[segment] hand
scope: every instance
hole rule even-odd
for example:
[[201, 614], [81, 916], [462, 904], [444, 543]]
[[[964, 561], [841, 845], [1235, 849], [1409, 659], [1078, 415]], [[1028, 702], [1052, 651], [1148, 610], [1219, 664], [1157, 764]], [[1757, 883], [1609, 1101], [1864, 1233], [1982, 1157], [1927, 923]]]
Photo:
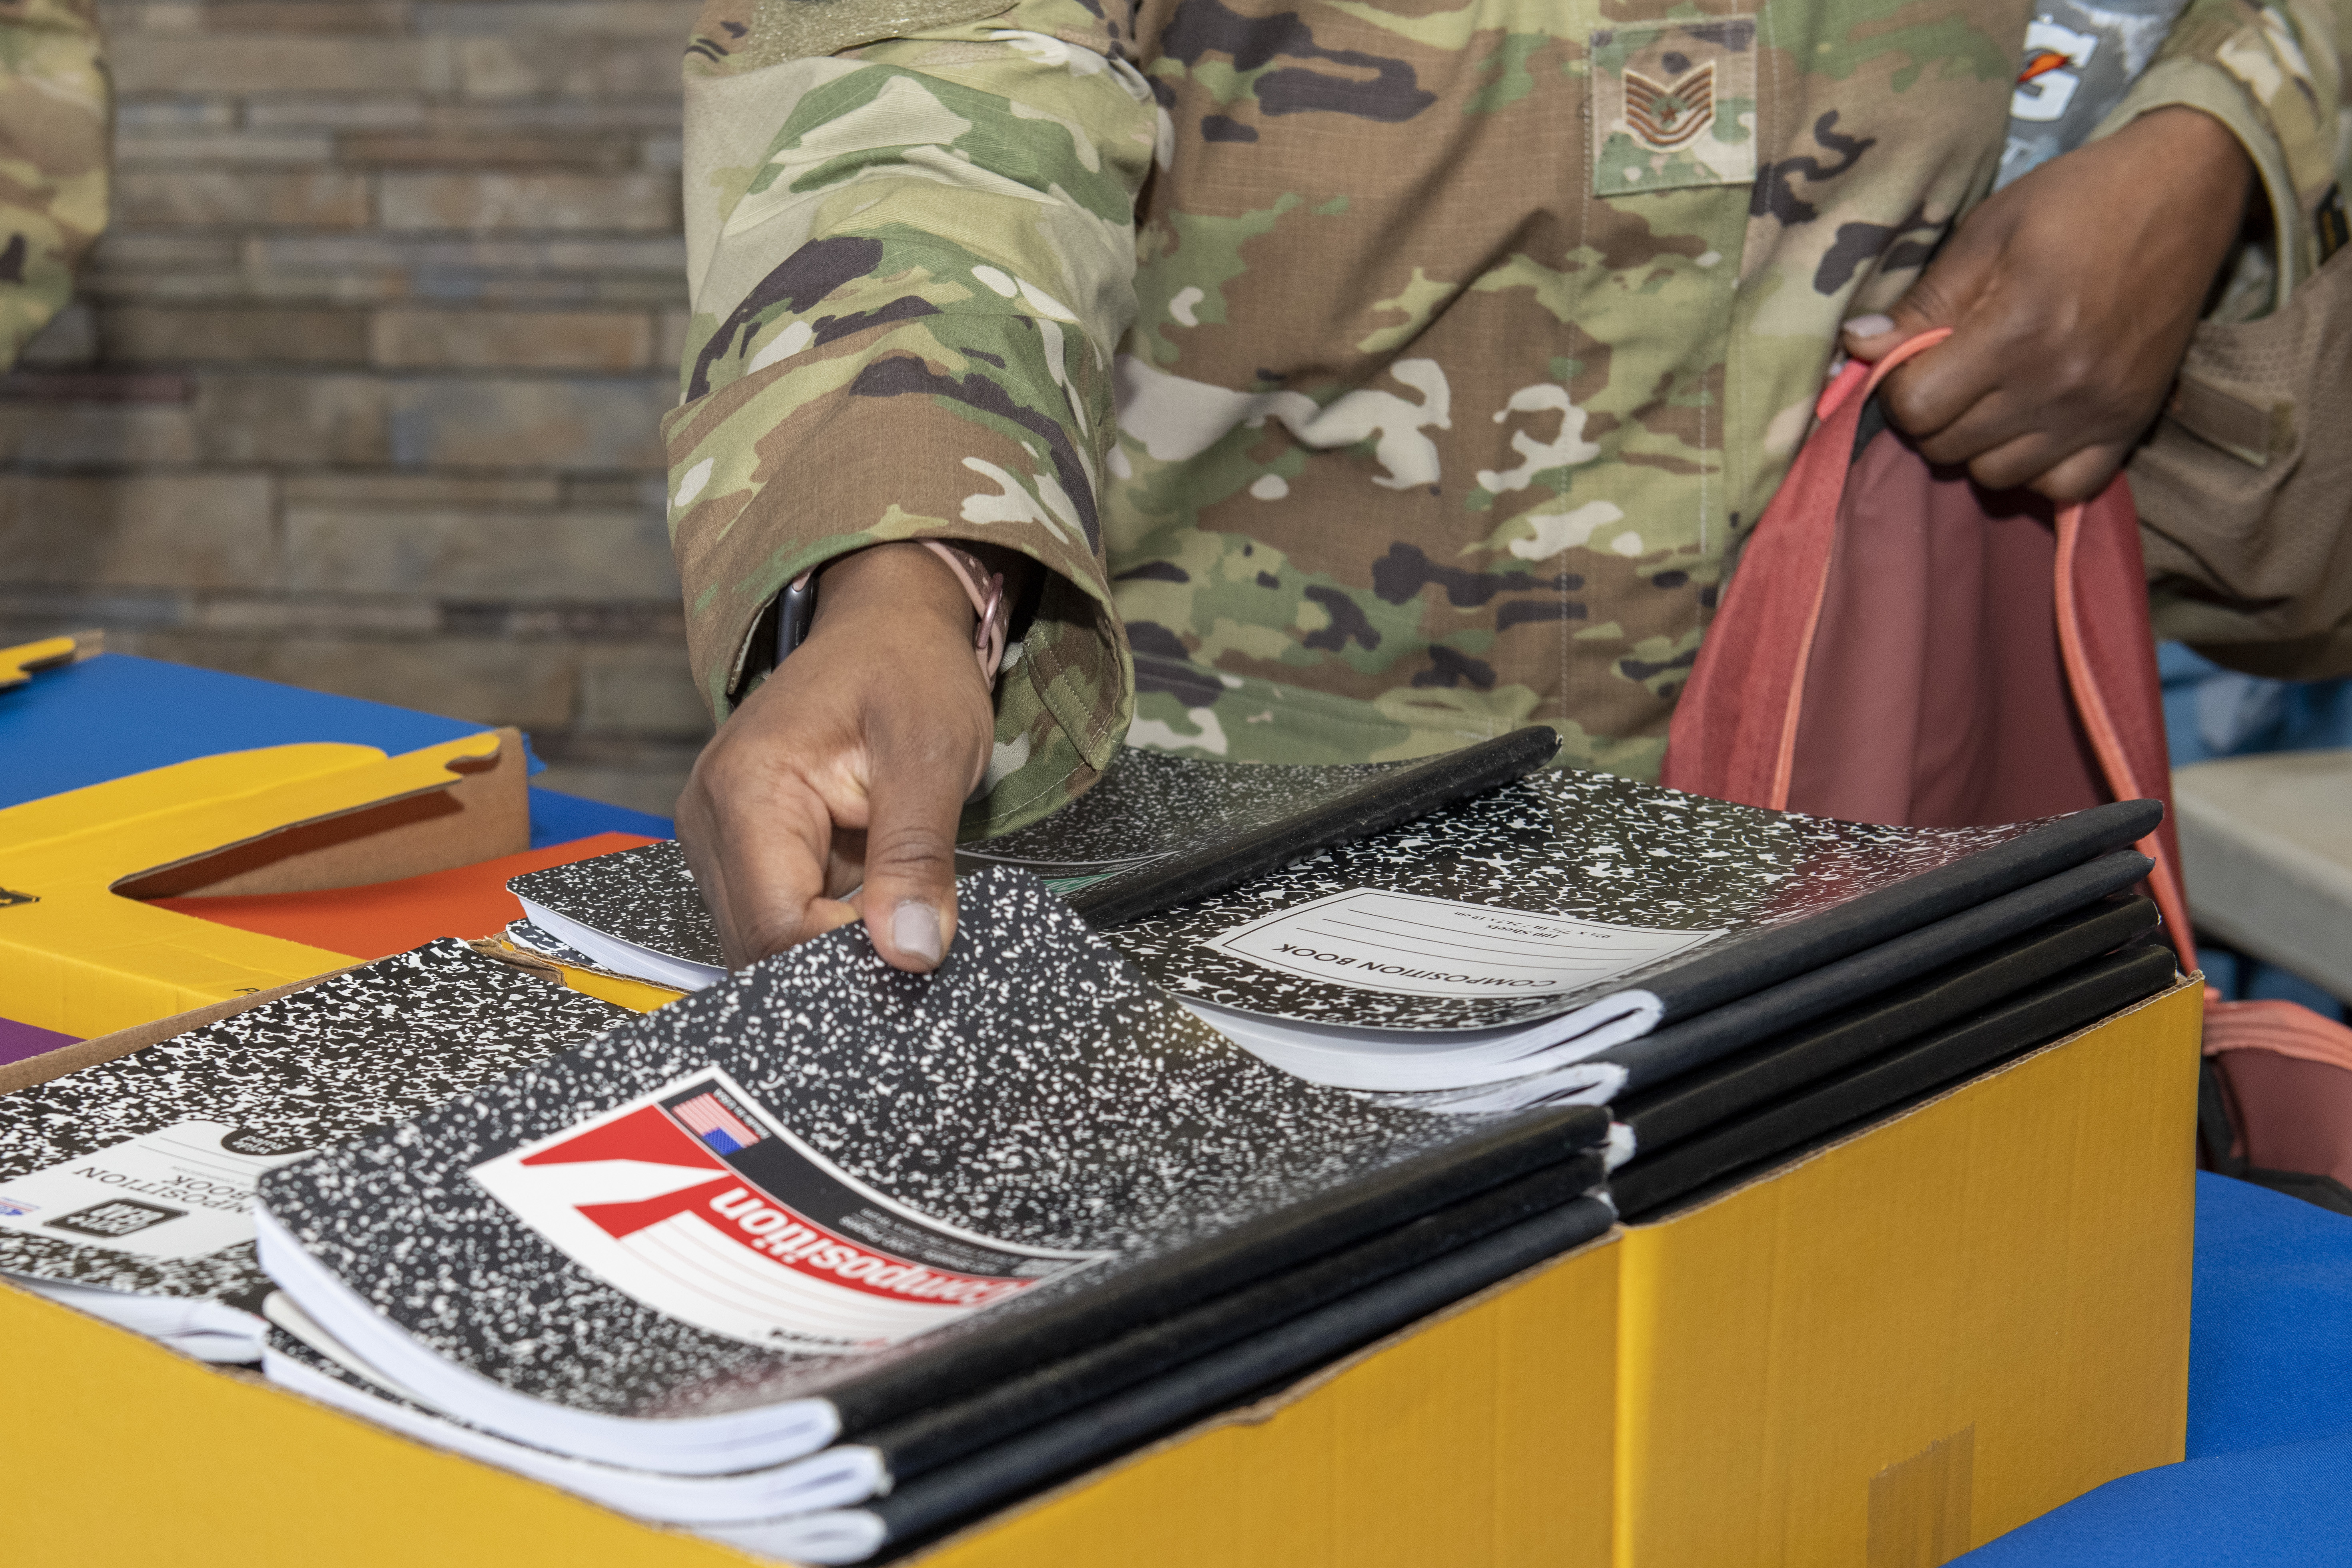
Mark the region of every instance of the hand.
[[826, 567], [807, 638], [726, 721], [700, 755], [676, 810], [681, 845], [719, 926], [728, 964], [738, 968], [861, 916], [884, 959], [899, 969], [928, 972], [942, 961], [955, 927], [953, 851], [960, 807], [985, 773], [993, 738], [992, 702], [973, 655], [974, 614], [950, 568], [918, 544], [874, 545]]
[[2160, 409], [2221, 266], [2240, 231], [2254, 174], [2249, 158], [2221, 123], [2198, 110], [2175, 106], [2145, 114], [2114, 135], [2053, 159], [1987, 200], [1964, 221], [1888, 316], [1862, 316], [1845, 325], [1843, 344], [1855, 358], [1873, 362], [1922, 330], [1950, 325], [1953, 336], [1891, 374], [1881, 388], [1890, 417], [1933, 463], [1961, 465], [1989, 489], [2026, 487], [2063, 503], [2098, 494]]

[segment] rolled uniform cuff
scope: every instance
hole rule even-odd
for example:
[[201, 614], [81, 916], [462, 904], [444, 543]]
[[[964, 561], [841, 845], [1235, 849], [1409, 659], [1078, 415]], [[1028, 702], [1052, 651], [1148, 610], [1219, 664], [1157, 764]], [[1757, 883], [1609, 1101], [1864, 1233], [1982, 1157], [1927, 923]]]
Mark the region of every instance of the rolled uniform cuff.
[[[667, 423], [677, 487], [671, 507], [674, 545], [687, 592], [688, 658], [716, 719], [731, 711], [761, 617], [790, 581], [842, 555], [880, 542], [928, 540], [1013, 549], [1043, 567], [1044, 582], [1022, 640], [1008, 648], [996, 689], [997, 733], [984, 787], [964, 813], [965, 836], [1001, 834], [1040, 817], [1097, 780], [1132, 720], [1132, 665], [1124, 632], [1103, 591], [1087, 519], [968, 518], [994, 501], [1014, 509], [1013, 489], [1034, 498], [1039, 476], [1032, 466], [1020, 485], [978, 478], [970, 460], [984, 451], [1008, 479], [1034, 460], [1006, 444], [1002, 451], [934, 395], [892, 397], [887, 425], [870, 418], [876, 384], [859, 380], [807, 401], [776, 388], [793, 406], [771, 417], [753, 406], [769, 389], [758, 376], [735, 382], [672, 412]], [[760, 472], [757, 481], [739, 484], [697, 471], [710, 454]], [[820, 534], [808, 525], [814, 519], [864, 519], [864, 526]], [[755, 443], [741, 438], [745, 429], [773, 433]]]

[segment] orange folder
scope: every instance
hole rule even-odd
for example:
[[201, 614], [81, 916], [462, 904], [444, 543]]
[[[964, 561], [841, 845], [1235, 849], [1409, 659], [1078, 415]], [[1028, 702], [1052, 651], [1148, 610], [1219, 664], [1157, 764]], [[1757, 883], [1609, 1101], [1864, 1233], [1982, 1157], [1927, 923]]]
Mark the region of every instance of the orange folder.
[[404, 952], [440, 937], [475, 938], [493, 935], [521, 916], [520, 904], [505, 888], [511, 877], [656, 842], [643, 836], [606, 832], [586, 838], [394, 881], [326, 890], [261, 895], [172, 897], [150, 900], [160, 907], [217, 923], [372, 961]]

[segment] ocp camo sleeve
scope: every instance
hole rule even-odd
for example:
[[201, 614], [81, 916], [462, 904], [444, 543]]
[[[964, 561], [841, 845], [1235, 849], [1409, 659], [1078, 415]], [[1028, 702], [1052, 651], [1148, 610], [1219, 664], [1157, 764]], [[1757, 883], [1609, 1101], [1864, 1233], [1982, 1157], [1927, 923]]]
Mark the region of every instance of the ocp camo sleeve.
[[714, 716], [740, 697], [753, 627], [784, 584], [830, 558], [875, 542], [923, 539], [991, 543], [1021, 552], [1046, 569], [1035, 612], [1001, 680], [995, 758], [967, 831], [1001, 831], [1040, 816], [1097, 776], [1132, 715], [1132, 666], [1106, 580], [1097, 489], [1113, 423], [1110, 356], [1134, 312], [1134, 201], [1154, 158], [1160, 120], [1147, 82], [1118, 55], [1103, 17], [1072, 0], [714, 0], [687, 56], [685, 190], [692, 317], [681, 366], [681, 403], [666, 419], [672, 538], [684, 585], [690, 658]]

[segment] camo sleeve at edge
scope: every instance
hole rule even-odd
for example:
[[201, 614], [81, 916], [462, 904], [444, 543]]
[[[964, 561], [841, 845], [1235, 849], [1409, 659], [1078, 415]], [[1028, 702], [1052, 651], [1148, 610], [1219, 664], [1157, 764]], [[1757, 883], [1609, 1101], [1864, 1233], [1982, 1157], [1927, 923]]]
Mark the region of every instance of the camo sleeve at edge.
[[[1109, 354], [1134, 311], [1133, 200], [1153, 160], [1158, 119], [1147, 84], [1121, 61], [1095, 13], [1066, 0], [831, 0], [823, 8], [763, 0], [713, 0], [688, 57], [686, 198], [693, 315], [681, 365], [682, 402], [666, 419], [673, 540], [686, 591], [689, 653], [705, 699], [724, 717], [752, 625], [782, 585], [811, 566], [868, 543], [923, 537], [985, 542], [1020, 551], [1049, 570], [1035, 617], [1000, 684], [997, 744], [985, 799], [967, 813], [967, 831], [1001, 831], [1039, 816], [1097, 776], [1132, 714], [1131, 662], [1105, 579], [1096, 489], [1113, 419]], [[826, 56], [797, 55], [810, 41], [775, 36], [803, 15], [824, 18]]]
[[0, 369], [13, 363], [24, 345], [70, 298], [75, 269], [104, 227], [108, 211], [110, 97], [94, 0], [0, 0], [0, 95], [5, 95], [5, 113], [0, 113]]
[[2282, 299], [2318, 263], [2314, 212], [2334, 183], [2343, 66], [2329, 0], [2189, 0], [2151, 65], [2097, 132], [2104, 136], [2151, 110], [2175, 105], [2197, 108], [2221, 121], [2244, 146], [2260, 174], [2274, 223], [2277, 297]]

